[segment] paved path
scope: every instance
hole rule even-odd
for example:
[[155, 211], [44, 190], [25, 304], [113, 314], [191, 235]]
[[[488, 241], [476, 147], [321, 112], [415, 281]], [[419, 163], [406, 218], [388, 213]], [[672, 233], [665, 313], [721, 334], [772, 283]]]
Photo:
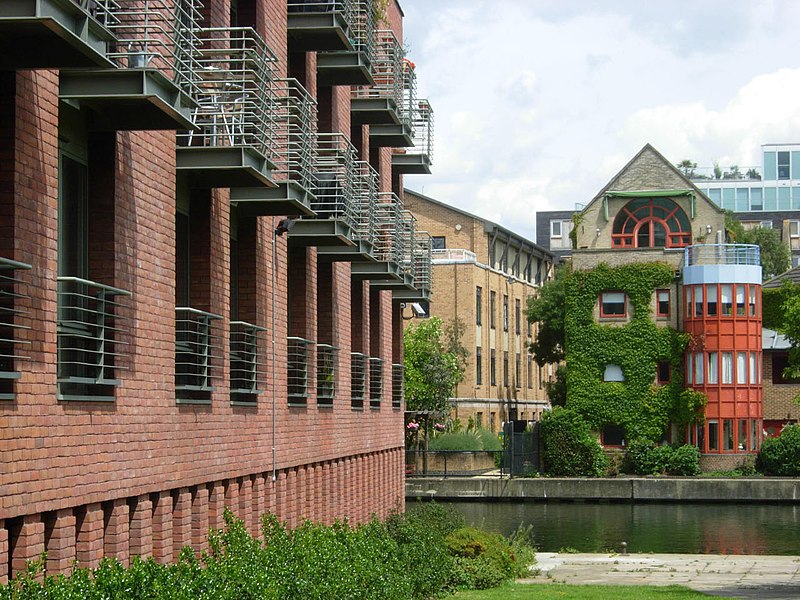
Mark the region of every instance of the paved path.
[[642, 585], [684, 585], [701, 592], [723, 597], [768, 600], [800, 600], [800, 556], [778, 556], [678, 554], [633, 554], [625, 556], [614, 554], [581, 554], [537, 553], [538, 575], [522, 581], [537, 583], [552, 582], [575, 584]]

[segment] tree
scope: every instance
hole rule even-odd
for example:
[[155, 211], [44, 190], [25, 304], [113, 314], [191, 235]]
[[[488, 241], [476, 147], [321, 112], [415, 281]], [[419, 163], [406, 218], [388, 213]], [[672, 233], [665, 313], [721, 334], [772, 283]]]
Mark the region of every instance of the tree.
[[542, 285], [537, 296], [529, 298], [526, 312], [526, 316], [529, 322], [538, 324], [536, 335], [528, 348], [539, 366], [543, 366], [549, 363], [558, 363], [564, 360], [565, 286], [566, 280], [569, 274], [569, 265], [561, 265], [555, 269], [554, 278]]
[[697, 163], [693, 162], [689, 159], [685, 159], [676, 165], [676, 166], [683, 174], [686, 178], [690, 178], [694, 177], [695, 173], [695, 169], [697, 168]]
[[730, 242], [759, 245], [760, 249], [762, 272], [762, 277], [765, 281], [787, 270], [790, 265], [789, 251], [787, 247], [781, 240], [777, 230], [759, 227], [746, 230], [730, 210], [725, 212], [725, 224], [727, 236]]
[[416, 325], [409, 325], [404, 334], [405, 393], [407, 408], [411, 410], [440, 411], [449, 411], [449, 398], [453, 395], [456, 385], [463, 379], [466, 354], [460, 355], [460, 334], [464, 330], [451, 323], [444, 327], [442, 321], [437, 316]]

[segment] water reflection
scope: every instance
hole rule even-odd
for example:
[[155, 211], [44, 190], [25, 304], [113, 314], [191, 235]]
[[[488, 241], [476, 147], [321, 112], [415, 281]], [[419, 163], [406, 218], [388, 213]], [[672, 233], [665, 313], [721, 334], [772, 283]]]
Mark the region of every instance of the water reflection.
[[796, 505], [667, 504], [527, 503], [453, 502], [454, 506], [464, 513], [469, 523], [509, 535], [520, 525], [532, 525], [535, 543], [541, 551], [557, 551], [564, 548], [573, 548], [582, 552], [602, 552], [619, 549], [621, 541], [626, 541], [630, 552], [800, 555], [800, 512]]

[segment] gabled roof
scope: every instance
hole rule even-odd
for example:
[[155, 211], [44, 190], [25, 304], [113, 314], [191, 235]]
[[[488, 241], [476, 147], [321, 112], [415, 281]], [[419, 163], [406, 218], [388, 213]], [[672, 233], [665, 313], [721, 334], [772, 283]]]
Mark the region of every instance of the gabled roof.
[[[671, 163], [648, 142], [600, 191], [584, 208], [582, 212], [586, 211], [591, 205], [609, 196], [628, 196], [647, 195], [640, 192], [661, 192], [661, 195], [675, 196], [680, 195], [690, 195], [701, 199], [720, 213], [725, 212], [715, 204], [693, 183], [687, 178]], [[664, 181], [632, 187], [630, 183], [624, 181], [625, 176], [637, 162], [644, 160], [649, 156], [661, 163], [670, 175], [668, 182]]]
[[789, 340], [782, 334], [774, 330], [766, 328], [762, 328], [762, 350], [788, 350], [791, 346]]
[[795, 284], [800, 284], [800, 266], [789, 269], [788, 271], [787, 271], [774, 277], [763, 284], [762, 288], [769, 289], [780, 288], [786, 281]]

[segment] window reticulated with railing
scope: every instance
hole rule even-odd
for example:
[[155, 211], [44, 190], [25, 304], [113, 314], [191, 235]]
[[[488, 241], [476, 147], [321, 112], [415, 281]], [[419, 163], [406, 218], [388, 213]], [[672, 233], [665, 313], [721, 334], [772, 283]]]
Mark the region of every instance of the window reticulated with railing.
[[259, 392], [263, 390], [264, 371], [263, 354], [260, 350], [260, 337], [266, 329], [243, 321], [231, 321], [230, 326], [230, 393], [232, 402], [249, 403], [256, 403]]
[[308, 399], [309, 391], [309, 383], [312, 375], [310, 366], [311, 350], [314, 342], [298, 337], [287, 337], [287, 393], [289, 403], [293, 405], [305, 405]]
[[351, 408], [358, 409], [363, 409], [365, 397], [367, 390], [367, 369], [368, 359], [363, 353], [353, 352], [351, 355]]
[[191, 110], [193, 124], [199, 129], [181, 133], [178, 137], [178, 144], [191, 147], [246, 147], [254, 149], [267, 159], [273, 159], [273, 145], [276, 139], [276, 127], [274, 119], [275, 70], [276, 58], [259, 34], [251, 28], [204, 28], [199, 31], [199, 44], [196, 68], [193, 73], [197, 106]]
[[338, 348], [327, 344], [317, 344], [317, 404], [323, 406], [332, 406], [335, 393], [336, 360]]
[[404, 378], [405, 376], [403, 364], [392, 364], [392, 409], [401, 409], [403, 404], [404, 392]]
[[289, 181], [297, 183], [306, 191], [312, 191], [316, 181], [314, 171], [317, 158], [317, 137], [315, 128], [317, 121], [317, 105], [314, 99], [298, 80], [289, 78], [276, 80], [272, 109], [275, 128], [275, 145], [273, 178], [276, 182]]
[[125, 368], [122, 362], [127, 344], [122, 338], [129, 330], [129, 320], [125, 314], [126, 299], [131, 295], [128, 291], [76, 277], [58, 277], [58, 297], [57, 346], [58, 352], [58, 395], [61, 400], [114, 400], [114, 386], [119, 384], [118, 371]]
[[381, 192], [375, 208], [376, 235], [375, 242], [375, 256], [378, 261], [399, 263], [404, 252], [403, 244], [404, 240], [402, 233], [403, 219], [402, 203], [394, 193], [388, 192]]
[[379, 177], [377, 172], [367, 161], [356, 161], [356, 173], [354, 189], [355, 195], [356, 217], [354, 233], [354, 238], [374, 245], [376, 236], [375, 206], [378, 200], [378, 181]]
[[316, 214], [315, 219], [337, 219], [352, 229], [356, 227], [355, 182], [357, 150], [342, 133], [325, 133], [318, 136], [318, 151], [314, 174], [316, 181], [314, 192], [315, 197], [309, 204]]
[[221, 358], [222, 348], [215, 322], [221, 319], [221, 316], [189, 307], [176, 307], [175, 387], [177, 400], [181, 402], [210, 402], [210, 394], [214, 389], [213, 382], [218, 376], [217, 370]]
[[383, 359], [374, 357], [368, 359], [369, 377], [369, 387], [370, 409], [380, 409], [383, 391]]
[[22, 278], [21, 273], [31, 269], [30, 265], [9, 259], [0, 258], [0, 400], [10, 400], [14, 398], [14, 381], [20, 377], [18, 362], [30, 359], [24, 349], [30, 345], [29, 341], [19, 339], [19, 331], [31, 328], [22, 322], [27, 313], [26, 307], [29, 297], [27, 293], [27, 282]]

